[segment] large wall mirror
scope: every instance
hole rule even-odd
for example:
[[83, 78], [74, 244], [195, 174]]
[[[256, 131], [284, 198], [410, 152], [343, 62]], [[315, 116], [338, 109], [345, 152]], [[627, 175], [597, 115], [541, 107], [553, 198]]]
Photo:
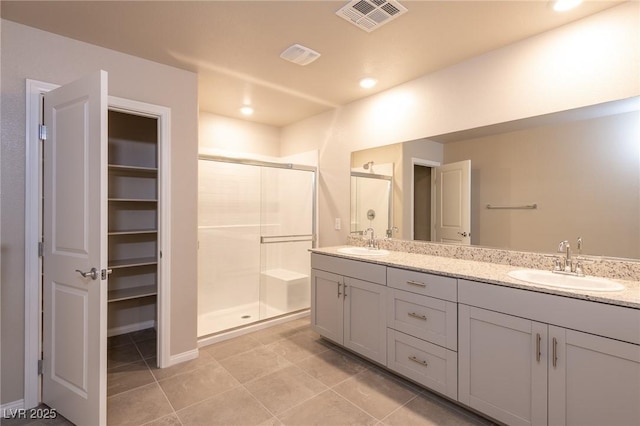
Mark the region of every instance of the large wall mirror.
[[434, 197], [439, 184], [434, 175], [439, 166], [470, 160], [470, 226], [468, 239], [461, 239], [460, 243], [524, 251], [553, 252], [560, 241], [583, 239], [582, 254], [621, 258], [640, 259], [640, 97], [624, 100], [443, 135], [353, 152], [351, 156], [352, 172], [368, 162], [393, 164], [392, 201], [390, 227], [398, 227], [396, 238], [444, 242], [434, 231], [435, 216], [455, 204], [440, 205]]

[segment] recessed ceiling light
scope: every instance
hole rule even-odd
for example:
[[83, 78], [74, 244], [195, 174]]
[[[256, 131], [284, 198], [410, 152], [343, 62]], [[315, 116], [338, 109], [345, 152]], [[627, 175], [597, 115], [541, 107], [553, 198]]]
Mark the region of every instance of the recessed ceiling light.
[[243, 115], [249, 116], [253, 114], [254, 110], [252, 107], [248, 106], [243, 106], [240, 110]]
[[366, 89], [374, 87], [377, 83], [377, 80], [373, 78], [362, 78], [359, 83], [361, 87]]
[[553, 4], [553, 9], [558, 12], [562, 12], [567, 11], [576, 7], [582, 3], [582, 0], [556, 0], [552, 2]]

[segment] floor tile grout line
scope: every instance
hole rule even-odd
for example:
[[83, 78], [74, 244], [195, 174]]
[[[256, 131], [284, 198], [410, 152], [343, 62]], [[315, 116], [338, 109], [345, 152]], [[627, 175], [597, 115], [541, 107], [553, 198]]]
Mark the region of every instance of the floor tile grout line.
[[177, 412], [177, 411], [169, 399], [166, 393], [160, 383], [156, 381], [156, 383], [158, 387], [162, 393], [172, 410], [172, 412], [178, 420], [181, 426], [183, 424]]
[[289, 412], [295, 408], [300, 406], [314, 399], [327, 392], [333, 390], [329, 387], [325, 387], [327, 388], [318, 393], [298, 403], [293, 405], [280, 413], [281, 414], [274, 415], [282, 424], [282, 419], [278, 416], [281, 416]]
[[273, 412], [261, 401], [247, 388], [246, 388], [245, 384], [241, 384], [241, 387], [264, 409], [274, 418], [278, 419], [279, 422], [280, 420], [274, 412]]
[[476, 423], [479, 419], [483, 423], [487, 425], [495, 425], [494, 422], [476, 413], [470, 411], [448, 400], [444, 397], [428, 389], [422, 389], [420, 395], [437, 405], [448, 410], [453, 411]]
[[370, 417], [378, 422], [380, 422], [380, 420], [376, 417], [368, 412], [363, 408], [359, 406], [352, 401], [346, 397], [342, 395], [335, 390], [331, 388], [329, 390], [339, 397], [346, 401], [354, 407], [356, 408]]
[[230, 388], [220, 392], [210, 395], [203, 399], [192, 403], [175, 411], [176, 415], [178, 415], [178, 412], [181, 412], [185, 410], [193, 408], [195, 406], [206, 402], [221, 395], [231, 391], [239, 388], [243, 386], [241, 384], [237, 384]]
[[415, 394], [414, 394], [412, 398], [411, 398], [403, 404], [399, 406], [386, 415], [386, 416], [379, 420], [380, 422], [384, 423], [384, 420], [387, 419], [396, 412], [400, 410], [416, 399], [422, 393], [417, 393]]
[[[287, 362], [290, 365], [281, 366], [278, 362], [279, 367], [275, 370], [267, 372], [263, 374], [252, 378], [244, 383], [239, 380], [234, 376], [230, 370], [220, 363], [220, 366], [240, 384], [244, 386], [244, 385], [255, 381], [263, 378], [271, 374], [293, 365], [295, 364], [276, 353], [268, 349], [268, 350], [274, 354], [279, 358]], [[242, 353], [237, 355], [241, 355], [247, 352]]]

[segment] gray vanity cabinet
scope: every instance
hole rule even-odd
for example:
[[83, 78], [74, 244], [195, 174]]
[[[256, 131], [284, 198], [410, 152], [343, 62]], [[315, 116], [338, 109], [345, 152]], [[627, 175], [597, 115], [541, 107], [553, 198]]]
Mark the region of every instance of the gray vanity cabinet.
[[388, 302], [387, 334], [388, 356], [387, 364], [388, 368], [414, 381], [443, 394], [453, 399], [457, 399], [457, 279], [396, 268], [387, 268]]
[[314, 330], [323, 336], [373, 361], [386, 365], [386, 267], [379, 265], [316, 254], [312, 254], [311, 259], [312, 268], [311, 275], [311, 325]]
[[640, 321], [640, 310], [463, 280], [459, 280], [459, 402], [510, 425], [640, 425], [640, 336], [637, 332]]
[[526, 319], [465, 305], [459, 305], [459, 401], [468, 406], [510, 425], [544, 425], [547, 421], [547, 352], [546, 348], [547, 334], [547, 325]]
[[[555, 366], [553, 360], [549, 361], [549, 380], [548, 410], [549, 425], [640, 425], [640, 346], [603, 337], [555, 326], [549, 326], [549, 345], [555, 345]], [[552, 346], [549, 352], [552, 358], [554, 352]]]

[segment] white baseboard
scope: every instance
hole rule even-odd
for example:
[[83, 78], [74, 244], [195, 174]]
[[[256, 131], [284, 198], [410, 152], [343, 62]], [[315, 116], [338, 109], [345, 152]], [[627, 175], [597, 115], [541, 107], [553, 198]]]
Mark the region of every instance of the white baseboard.
[[310, 310], [304, 310], [304, 311], [262, 322], [237, 329], [227, 332], [223, 332], [210, 336], [203, 337], [198, 340], [198, 347], [201, 348], [216, 343], [247, 334], [253, 332], [297, 319], [306, 317], [310, 315]]
[[0, 418], [17, 418], [20, 412], [25, 409], [24, 402], [24, 398], [19, 400], [8, 403], [0, 405]]
[[107, 336], [110, 337], [123, 334], [129, 333], [146, 329], [151, 328], [156, 328], [156, 320], [149, 320], [141, 322], [118, 327], [111, 328], [107, 330]]
[[168, 367], [184, 362], [198, 358], [199, 354], [199, 350], [197, 348], [192, 350], [175, 355], [170, 356], [169, 363]]

